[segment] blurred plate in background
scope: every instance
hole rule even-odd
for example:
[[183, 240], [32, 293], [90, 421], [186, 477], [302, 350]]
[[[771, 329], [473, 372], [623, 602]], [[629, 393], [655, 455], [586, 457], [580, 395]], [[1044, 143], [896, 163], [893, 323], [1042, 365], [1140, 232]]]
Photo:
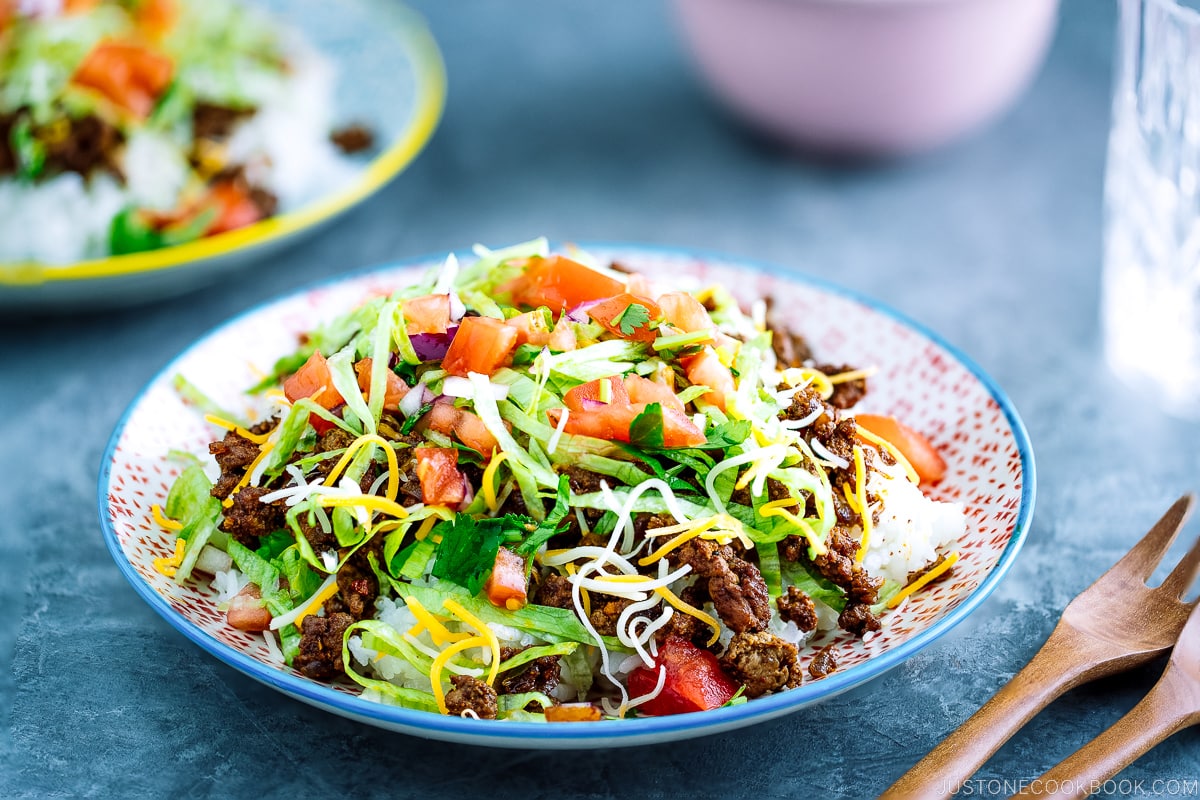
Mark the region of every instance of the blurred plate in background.
[[306, 205], [234, 231], [167, 248], [64, 265], [0, 264], [0, 311], [40, 311], [127, 306], [200, 288], [239, 268], [268, 257], [372, 195], [414, 160], [437, 126], [445, 98], [445, 72], [438, 46], [420, 16], [391, 0], [342, 0], [334, 4], [319, 0], [255, 0], [251, 4], [285, 22], [335, 64], [337, 70], [336, 119], [363, 123], [373, 131], [380, 151], [348, 186]]

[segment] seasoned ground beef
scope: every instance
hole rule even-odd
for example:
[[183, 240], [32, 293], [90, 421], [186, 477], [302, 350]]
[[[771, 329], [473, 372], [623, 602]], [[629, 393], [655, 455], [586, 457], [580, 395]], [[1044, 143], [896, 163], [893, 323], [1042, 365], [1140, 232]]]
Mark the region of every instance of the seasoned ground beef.
[[733, 678], [744, 685], [746, 696], [752, 698], [771, 692], [800, 685], [802, 677], [795, 646], [767, 632], [745, 633], [735, 634], [725, 652], [720, 658], [720, 664]]
[[808, 669], [810, 675], [815, 679], [820, 679], [825, 677], [838, 669], [838, 663], [833, 650], [834, 645], [827, 645], [819, 650], [810, 661]]
[[870, 606], [864, 603], [848, 603], [838, 618], [839, 627], [860, 637], [870, 631], [877, 631], [881, 629], [881, 624], [879, 620], [872, 612]]
[[[865, 378], [858, 379], [841, 382], [833, 384], [833, 393], [828, 401], [830, 405], [843, 410], [851, 408], [867, 394], [867, 382]], [[823, 364], [816, 368], [822, 372], [830, 376], [853, 371], [858, 368], [848, 365], [841, 365]]]
[[374, 602], [379, 593], [378, 580], [368, 566], [360, 561], [365, 561], [365, 558], [352, 558], [338, 570], [336, 581], [339, 590], [335, 598], [345, 610], [356, 620], [371, 617], [374, 612]]
[[765, 630], [770, 620], [770, 600], [766, 585], [757, 566], [736, 556], [729, 546], [719, 546], [710, 540], [692, 539], [669, 555], [672, 566], [690, 564], [694, 575], [707, 579], [707, 590], [718, 614], [728, 627], [736, 633], [761, 631]]
[[241, 544], [253, 550], [260, 546], [259, 538], [286, 526], [286, 509], [282, 503], [264, 504], [259, 499], [272, 490], [256, 486], [246, 486], [232, 496], [232, 505], [224, 510], [224, 518], [220, 526], [222, 530], [228, 533]]
[[105, 170], [120, 177], [117, 155], [124, 142], [124, 136], [117, 128], [96, 116], [90, 115], [70, 121], [68, 134], [57, 140], [48, 140], [44, 137], [40, 137], [45, 147], [44, 173], [51, 174], [74, 172], [86, 177], [94, 171]]
[[794, 368], [803, 366], [812, 360], [813, 355], [804, 337], [793, 333], [786, 329], [778, 328], [771, 329], [772, 337], [772, 346], [780, 366]]
[[609, 636], [615, 636], [617, 631], [617, 623], [621, 613], [634, 601], [623, 598], [596, 593], [591, 593], [591, 612], [588, 619], [599, 634]]
[[816, 629], [818, 619], [814, 602], [808, 594], [794, 586], [789, 586], [786, 592], [778, 598], [776, 602], [781, 618], [785, 621], [793, 622], [801, 632], [810, 632]]
[[344, 633], [355, 620], [349, 614], [335, 613], [326, 617], [321, 617], [311, 614], [305, 617], [302, 623], [298, 654], [293, 661], [293, 667], [308, 677], [321, 680], [328, 680], [344, 673], [344, 665], [342, 659]]
[[[711, 635], [711, 629], [702, 622], [694, 617], [676, 610], [666, 624], [656, 632], [656, 640], [661, 643], [672, 636], [690, 641], [698, 647], [706, 647]], [[681, 600], [695, 608], [700, 608], [710, 599], [703, 583], [685, 588], [679, 594]]]
[[574, 607], [572, 592], [572, 585], [568, 579], [555, 573], [550, 573], [542, 580], [535, 593], [533, 602], [537, 604], [559, 608], [570, 609]]
[[334, 131], [330, 136], [330, 140], [344, 153], [352, 154], [368, 150], [374, 145], [374, 135], [371, 130], [360, 124], [352, 124]]
[[828, 538], [829, 547], [828, 552], [817, 556], [812, 563], [821, 575], [843, 589], [852, 603], [873, 604], [878, 600], [878, 592], [883, 582], [882, 578], [872, 577], [855, 558], [858, 542], [835, 527]]
[[0, 114], [0, 176], [11, 174], [16, 171], [16, 157], [12, 151], [10, 142], [12, 129], [16, 123], [18, 116], [15, 112], [10, 114]]
[[194, 139], [210, 139], [221, 140], [229, 137], [238, 123], [256, 113], [256, 109], [252, 107], [240, 109], [206, 102], [198, 101], [194, 109], [192, 122]]
[[226, 498], [236, 485], [241, 481], [246, 469], [259, 454], [260, 449], [258, 445], [233, 431], [228, 431], [221, 441], [209, 443], [209, 451], [214, 457], [221, 471], [220, 475], [211, 492], [212, 496], [222, 499]]
[[460, 716], [469, 710], [481, 719], [496, 719], [498, 708], [496, 691], [486, 683], [470, 676], [462, 675], [454, 675], [450, 678], [453, 688], [444, 696], [449, 715]]
[[520, 694], [528, 692], [539, 692], [550, 695], [560, 683], [560, 657], [556, 655], [538, 658], [508, 673], [501, 675], [499, 682], [502, 694]]

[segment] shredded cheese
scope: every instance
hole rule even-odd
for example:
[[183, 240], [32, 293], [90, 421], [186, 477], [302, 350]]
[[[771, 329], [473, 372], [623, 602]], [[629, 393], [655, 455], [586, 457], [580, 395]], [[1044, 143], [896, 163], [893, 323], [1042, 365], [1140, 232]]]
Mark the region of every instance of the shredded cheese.
[[175, 531], [181, 530], [183, 526], [179, 521], [166, 517], [160, 505], [156, 504], [151, 506], [151, 514], [156, 523], [166, 530]]
[[869, 367], [867, 368], [847, 371], [827, 376], [829, 383], [834, 385], [867, 378], [877, 373], [877, 367]]
[[[590, 617], [591, 611], [590, 595], [586, 590], [581, 588], [581, 600], [585, 617]], [[569, 576], [573, 576], [577, 574], [578, 570], [574, 563], [567, 562], [564, 566]]]
[[175, 577], [178, 567], [181, 566], [184, 557], [186, 546], [186, 540], [182, 538], [177, 538], [175, 542], [175, 547], [173, 555], [169, 557], [161, 557], [153, 559], [153, 567], [160, 573], [167, 577]]
[[452, 598], [446, 598], [443, 602], [443, 607], [468, 625], [478, 630], [484, 642], [491, 652], [491, 663], [486, 683], [493, 685], [497, 677], [500, 663], [500, 648], [499, 641], [494, 631]]
[[819, 555], [827, 554], [828, 549], [811, 525], [804, 519], [790, 512], [785, 510], [785, 506], [798, 505], [798, 500], [794, 498], [785, 498], [780, 500], [771, 501], [762, 505], [759, 510], [760, 516], [767, 517], [776, 516], [784, 519], [799, 528], [808, 541], [811, 548]]
[[690, 528], [676, 535], [656, 550], [638, 561], [639, 565], [646, 566], [660, 559], [673, 550], [690, 540], [712, 529], [720, 519], [717, 514], [695, 524]]
[[291, 622], [299, 629], [305, 617], [319, 609], [325, 601], [332, 597], [338, 590], [336, 579], [336, 573], [329, 576], [324, 583], [312, 597], [301, 605], [296, 613], [273, 619], [270, 626], [272, 630], [276, 630]]
[[243, 438], [260, 445], [267, 441], [271, 433], [261, 434], [255, 434], [243, 427], [233, 422], [213, 414], [206, 414], [204, 417], [205, 421], [213, 425], [236, 433]]
[[662, 597], [668, 603], [677, 610], [699, 620], [712, 628], [712, 635], [708, 641], [707, 646], [714, 644], [720, 636], [720, 626], [717, 620], [711, 616], [687, 603], [665, 587], [658, 587], [653, 590]]
[[248, 466], [245, 473], [226, 498], [222, 504], [224, 508], [231, 508], [234, 502], [233, 498], [244, 488], [248, 485], [252, 477], [274, 447], [274, 443], [270, 442], [265, 442], [261, 447], [260, 452]]
[[[547, 442], [547, 455], [553, 455], [555, 452], [565, 429], [570, 413], [570, 409], [563, 407], [561, 411], [557, 426]], [[607, 382], [600, 384], [607, 387]]]
[[404, 600], [408, 608], [419, 621], [407, 632], [414, 637], [424, 630], [428, 631], [435, 645], [440, 646], [450, 642], [460, 641], [472, 636], [466, 632], [455, 633], [450, 631], [413, 596], [406, 596]]
[[954, 551], [939, 564], [909, 584], [889, 600], [887, 604], [888, 608], [896, 608], [902, 601], [946, 572], [959, 560], [959, 551]]
[[440, 652], [433, 661], [430, 673], [430, 679], [435, 700], [441, 713], [445, 715], [449, 714], [445, 699], [445, 693], [441, 683], [442, 674], [450, 658], [457, 653], [475, 646], [488, 645], [484, 637], [472, 637], [451, 644]]
[[855, 556], [856, 562], [861, 564], [866, 554], [869, 544], [872, 528], [872, 512], [868, 505], [866, 489], [866, 476], [865, 461], [862, 448], [856, 444], [854, 448], [854, 459], [857, 503], [861, 522], [862, 534], [859, 547]]
[[377, 445], [383, 450], [387, 460], [388, 470], [388, 480], [385, 495], [389, 501], [395, 501], [399, 486], [399, 470], [395, 452], [390, 443], [376, 434], [364, 434], [350, 444], [334, 467], [327, 476], [324, 482], [326, 486], [332, 486], [360, 448], [369, 443]]
[[319, 504], [324, 507], [358, 507], [368, 511], [377, 511], [388, 514], [401, 519], [408, 516], [408, 511], [402, 506], [392, 500], [382, 497], [372, 495], [338, 496], [324, 495], [319, 499]]
[[867, 442], [885, 450], [901, 465], [910, 481], [914, 484], [920, 484], [919, 477], [909, 461], [905, 458], [897, 448], [889, 442], [867, 430], [860, 425], [856, 425], [856, 435]]
[[482, 491], [487, 508], [493, 513], [498, 510], [499, 506], [497, 498], [495, 481], [499, 466], [510, 457], [510, 453], [506, 451], [501, 451], [494, 454], [483, 473], [482, 482]]

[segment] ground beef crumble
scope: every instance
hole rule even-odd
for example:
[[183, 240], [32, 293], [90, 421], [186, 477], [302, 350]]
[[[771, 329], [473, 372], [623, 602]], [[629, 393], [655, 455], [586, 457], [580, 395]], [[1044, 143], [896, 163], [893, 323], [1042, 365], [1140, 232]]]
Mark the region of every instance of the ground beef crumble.
[[450, 678], [453, 688], [444, 696], [449, 715], [462, 716], [464, 712], [470, 710], [481, 719], [496, 719], [498, 711], [497, 693], [493, 688], [483, 681], [473, 677], [464, 675], [454, 675]]
[[725, 652], [720, 658], [720, 664], [733, 678], [744, 685], [746, 697], [753, 698], [771, 692], [800, 685], [802, 678], [796, 646], [768, 632], [745, 632], [734, 635]]

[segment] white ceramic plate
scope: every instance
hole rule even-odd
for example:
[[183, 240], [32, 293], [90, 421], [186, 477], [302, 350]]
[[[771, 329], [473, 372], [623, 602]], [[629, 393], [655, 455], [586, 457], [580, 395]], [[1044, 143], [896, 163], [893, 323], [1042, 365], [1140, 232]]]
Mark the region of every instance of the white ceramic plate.
[[306, 289], [245, 313], [205, 336], [166, 366], [133, 401], [111, 437], [99, 481], [100, 521], [111, 554], [136, 591], [178, 630], [217, 658], [292, 697], [363, 722], [428, 737], [493, 746], [557, 748], [633, 745], [716, 733], [790, 713], [872, 679], [929, 645], [976, 609], [1010, 567], [1026, 534], [1034, 503], [1034, 463], [1025, 429], [1004, 393], [976, 366], [935, 335], [879, 303], [831, 285], [765, 265], [696, 252], [629, 245], [585, 245], [588, 251], [648, 273], [694, 274], [729, 287], [745, 301], [770, 294], [822, 360], [880, 368], [860, 409], [893, 413], [930, 437], [950, 465], [947, 476], [932, 489], [933, 496], [963, 502], [967, 508], [968, 532], [959, 549], [962, 557], [950, 577], [923, 590], [887, 619], [884, 633], [866, 644], [843, 633], [830, 636], [841, 668], [826, 678], [736, 706], [693, 714], [589, 723], [555, 724], [478, 720], [448, 717], [364, 701], [353, 688], [317, 683], [271, 660], [261, 637], [229, 628], [208, 586], [178, 585], [154, 570], [151, 560], [171, 554], [174, 536], [158, 527], [150, 515], [151, 504], [162, 503], [179, 469], [164, 458], [170, 448], [205, 454], [214, 432], [171, 388], [171, 377], [180, 372], [219, 402], [236, 410], [247, 403], [244, 391], [276, 358], [295, 349], [297, 335], [359, 303], [370, 294], [403, 286], [441, 259], [429, 259], [381, 268]]
[[428, 141], [439, 121], [445, 98], [445, 76], [441, 55], [423, 20], [395, 0], [253, 0], [253, 4], [293, 27], [337, 66], [334, 120], [365, 123], [374, 132], [380, 150], [351, 184], [318, 200], [238, 230], [173, 247], [59, 266], [36, 264], [0, 264], [0, 310], [19, 312], [124, 306], [181, 293], [215, 282], [222, 276], [264, 258], [327, 223], [377, 191], [407, 167]]

